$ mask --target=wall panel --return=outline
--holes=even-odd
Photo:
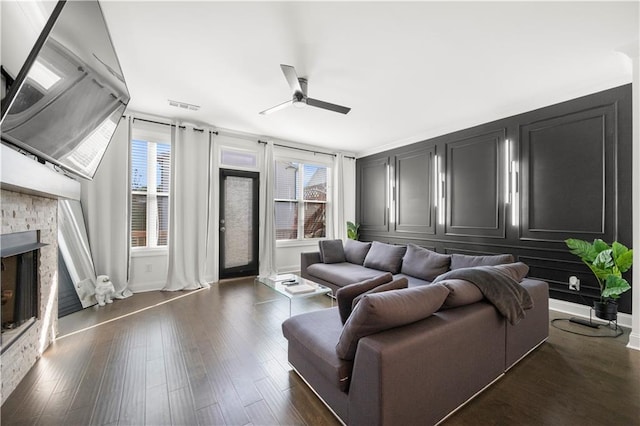
[[[394,225],[397,232],[405,232],[419,234],[435,234],[434,199],[434,181],[433,170],[435,151],[434,147],[426,147],[419,150],[395,155],[395,198],[395,221]]]
[[[505,226],[502,205],[501,189],[504,185],[503,161],[501,161],[500,148],[504,146],[505,134],[505,128],[485,134],[480,134],[446,143],[446,198],[447,202],[446,229],[446,235],[473,236],[481,236],[495,238],[505,238]]]
[[[598,107],[521,126],[522,196],[522,238],[546,241],[562,241],[567,238],[577,238],[588,239],[601,238],[609,241],[615,238],[617,221],[615,216],[616,194],[616,162],[617,142],[615,128],[616,109],[614,104]]]
[[[357,215],[361,228],[361,232],[372,231],[389,231],[388,217],[389,177],[389,157],[383,158],[378,158],[362,164],[358,167],[357,180],[357,187],[361,189],[357,194]]]

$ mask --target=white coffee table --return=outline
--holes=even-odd
[[[327,295],[331,293],[331,289],[329,287],[322,285],[301,277],[295,274],[281,274],[273,277],[264,278],[256,277],[256,281],[274,290],[279,294],[288,298],[289,302],[289,316],[291,316],[291,306],[293,300],[314,297],[320,295]],[[301,293],[294,293],[287,291],[287,287],[295,287],[304,285],[313,288],[312,291]],[[272,302],[274,299],[255,303],[259,304]],[[292,279],[297,284],[289,284]],[[333,308],[333,299],[331,296],[331,305]]]

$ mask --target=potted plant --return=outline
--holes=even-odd
[[[358,240],[359,236],[359,229],[360,225],[350,221],[347,221],[347,237],[350,239],[354,240]]]
[[[590,269],[597,279],[600,289],[600,300],[593,303],[596,317],[610,321],[617,319],[617,300],[621,294],[627,291],[631,288],[626,279],[622,278],[622,274],[631,268],[633,260],[633,251],[615,240],[611,245],[600,239],[595,239],[592,244],[587,241],[576,239],[568,239],[564,241],[570,249],[571,253],[579,257]]]

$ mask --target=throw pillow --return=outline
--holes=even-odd
[[[374,241],[364,260],[364,266],[370,268],[390,272],[395,275],[400,272],[403,257],[406,251],[406,247],[377,242]]]
[[[362,293],[353,299],[351,310],[352,311],[358,303],[365,295],[370,294],[393,290],[397,290],[409,287],[407,278],[401,277],[402,278],[397,278],[392,281],[385,284],[380,285],[366,292]]]
[[[451,256],[437,253],[413,244],[408,244],[406,252],[403,258],[401,272],[408,275],[428,281],[432,281],[437,276],[448,271],[451,260]]]
[[[319,241],[319,245],[320,255],[323,262],[327,264],[334,263],[340,263],[346,261],[343,246],[342,240],[338,239],[333,240],[323,240]]]
[[[448,309],[471,304],[481,301],[484,297],[479,288],[474,284],[468,281],[460,279],[447,279],[439,282],[448,288],[450,292],[443,304],[441,309]]]
[[[367,242],[367,243],[349,239],[347,239],[344,245],[344,249],[346,261],[355,264],[362,265],[365,259],[365,258],[371,247],[371,242]]]
[[[438,310],[449,293],[448,289],[440,284],[435,284],[366,295],[358,304],[349,318],[343,329],[336,347],[337,354],[341,359],[348,360],[354,359],[359,339],[366,336],[396,327],[412,323],[428,317]]]
[[[390,272],[376,277],[366,280],[360,282],[347,285],[338,289],[336,293],[336,297],[338,305],[340,317],[343,324],[344,324],[351,313],[353,300],[355,297],[380,285],[390,282],[393,278]]]
[[[486,256],[474,256],[458,254],[452,254],[450,270],[470,267],[481,266],[492,266],[502,264],[514,263],[514,257],[510,254],[506,254]]]
[[[494,268],[512,278],[518,283],[522,281],[529,271],[529,266],[521,262],[512,263],[492,266]]]

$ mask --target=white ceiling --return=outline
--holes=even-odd
[[[103,10],[132,96],[129,110],[249,133],[363,155],[508,116],[632,81],[630,59],[616,51],[639,38],[639,2],[551,2],[547,3],[427,2],[156,2],[102,1]],[[347,116],[314,108],[288,108],[266,116],[258,115],[260,111],[290,99],[290,91],[279,64],[292,65],[309,83],[308,96],[353,108]],[[168,98],[202,106],[198,113],[168,106]]]

